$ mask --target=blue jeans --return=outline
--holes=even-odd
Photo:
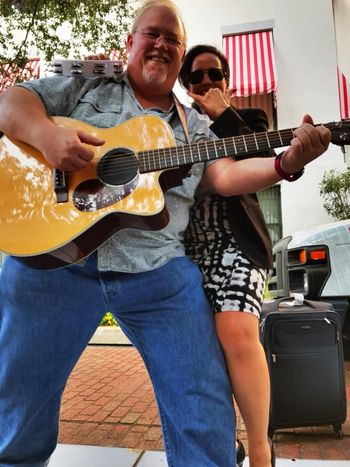
[[[98,271],[94,253],[84,266],[77,265],[55,271],[33,271],[12,258],[7,258],[3,267],[0,286],[0,466],[43,467],[56,447],[58,432],[61,397],[68,377],[107,309],[115,314],[123,330],[141,354],[153,383],[159,410],[169,467],[232,467],[236,465],[234,440],[235,424],[231,390],[222,353],[215,332],[212,313],[202,289],[200,271],[186,258],[175,258],[163,267],[147,273],[131,274]]]

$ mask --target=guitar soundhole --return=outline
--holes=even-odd
[[[99,179],[105,184],[111,186],[125,185],[135,178],[138,173],[138,160],[135,154],[130,150],[126,148],[119,148],[108,151],[102,158],[97,167],[97,174]]]

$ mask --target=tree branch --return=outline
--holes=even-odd
[[[25,45],[28,39],[29,34],[31,30],[35,23],[35,19],[38,9],[41,0],[36,0],[35,5],[34,3],[34,8],[32,13],[31,20],[26,30],[26,34],[24,39],[22,43],[18,49],[17,56],[21,56],[20,55],[22,49]]]

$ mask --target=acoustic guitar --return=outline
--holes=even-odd
[[[173,186],[180,185],[191,164],[232,156],[238,159],[258,152],[289,145],[293,137],[293,129],[258,133],[184,145],[175,146],[173,133],[169,125],[157,116],[147,115],[133,118],[113,128],[101,129],[71,118],[59,117],[51,118],[56,124],[87,132],[104,139],[105,145],[91,148],[95,153],[92,162],[84,169],[68,173],[52,168],[40,152],[28,145],[4,136],[0,141],[0,248],[5,254],[15,256],[29,267],[40,269],[52,269],[71,265],[83,259],[94,251],[115,233],[124,228],[132,228],[156,230],[167,225],[169,217],[164,198],[164,192]],[[342,146],[350,143],[350,119],[339,122],[325,124],[332,131],[332,142]]]

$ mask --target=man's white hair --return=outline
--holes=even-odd
[[[134,17],[133,24],[131,32],[133,35],[136,31],[140,19],[144,14],[146,12],[150,9],[156,7],[165,7],[171,10],[178,18],[182,27],[183,33],[183,40],[185,47],[187,42],[187,35],[185,26],[180,12],[177,6],[170,0],[145,0],[141,5],[136,11]]]

